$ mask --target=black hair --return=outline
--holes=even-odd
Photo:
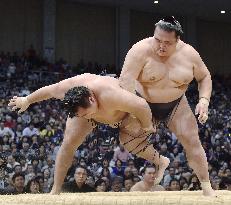
[[[157,26],[164,30],[168,32],[170,32],[174,31],[176,35],[176,37],[182,36],[183,34],[182,26],[181,25],[174,17],[175,16],[169,16],[165,17],[156,23],[155,25],[157,28]]]
[[[141,171],[141,175],[145,174],[147,168],[154,168],[156,170],[155,166],[153,165],[146,165],[148,166],[144,166],[144,167]]]
[[[101,179],[98,179],[95,183],[95,188],[97,188],[97,186],[101,185],[103,183],[107,184],[106,183],[103,179],[99,178]]]
[[[34,177],[30,180],[29,180],[26,186],[27,193],[31,193],[30,187],[32,183],[37,183],[39,185],[39,189],[40,191],[40,186],[39,179],[36,177]]]
[[[12,178],[13,183],[15,183],[15,179],[20,176],[23,177],[24,181],[25,179],[25,175],[22,173],[15,173]]]
[[[78,87],[74,87],[68,90],[65,94],[64,100],[62,102],[62,106],[64,109],[67,115],[71,118],[75,117],[79,107],[86,108],[88,108],[90,105],[89,98],[91,95],[90,91],[87,87],[83,86],[76,86]]]
[[[130,176],[124,177],[124,180],[123,180],[125,183],[125,180],[132,180],[130,181],[134,182],[134,178],[133,174]]]
[[[78,169],[84,169],[87,174],[88,169],[87,171],[87,167],[80,165],[78,165],[75,170],[76,171]]]
[[[219,188],[222,189],[227,189],[227,186],[231,185],[231,177],[222,177],[220,183],[219,184]]]
[[[180,184],[180,183],[178,179],[174,178],[172,178],[169,183],[169,186],[171,186],[171,183],[174,181],[178,182],[179,186]]]

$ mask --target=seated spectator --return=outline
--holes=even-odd
[[[136,176],[133,177],[134,184],[135,184],[141,181],[140,177]]]
[[[6,174],[4,169],[0,169],[0,189],[2,190],[6,189],[9,184],[8,183],[6,179]]]
[[[223,177],[220,182],[219,187],[219,188],[223,190],[227,190],[231,191],[231,177]]]
[[[172,179],[170,182],[168,189],[170,191],[180,191],[180,184],[178,179]]]
[[[142,178],[139,176],[139,174],[138,169],[134,167],[133,169],[132,167],[132,171],[131,169],[133,176],[135,176]]]
[[[28,164],[27,167],[27,169],[25,171],[25,184],[27,184],[29,180],[33,178],[35,175],[34,168],[32,164]]]
[[[221,180],[219,176],[216,176],[216,178],[215,176],[211,182],[212,188],[215,190],[219,190],[219,185]]]
[[[123,178],[119,176],[117,176],[113,178],[111,186],[111,191],[109,192],[122,192],[123,184]]]
[[[134,185],[135,186],[132,186],[130,190],[131,192],[136,191],[161,191],[166,190],[160,185],[156,185],[154,184],[156,177],[156,170],[154,166],[150,165],[146,166],[145,166],[142,171],[143,180],[142,180]]]
[[[54,171],[54,162],[51,156],[47,156],[46,161],[46,165],[42,167],[41,171],[43,172],[44,170],[48,168],[50,171],[51,177],[53,177]]]
[[[110,167],[109,166],[109,160],[105,158],[104,158],[102,162],[102,166],[99,167],[97,171],[98,175],[101,173],[103,168],[105,168],[105,167],[109,169],[110,173],[114,172],[112,171],[114,170]]]
[[[53,177],[51,176],[51,172],[49,168],[46,168],[43,170],[44,182],[45,180],[49,189],[52,187],[53,181]]]
[[[180,177],[179,182],[180,184],[180,188],[183,189],[183,187],[186,187],[186,185],[187,185],[188,188],[188,182],[186,178],[182,176]],[[186,185],[185,184],[186,184]]]
[[[49,124],[45,126],[47,127],[40,132],[40,136],[43,138],[46,136],[50,138],[53,137],[55,132],[54,129],[52,129],[50,124]]]
[[[19,163],[19,165],[15,165],[15,166],[12,173],[8,175],[12,178],[13,175],[18,173],[22,173],[22,167]],[[24,173],[23,172],[23,174],[24,174]]]
[[[121,160],[123,164],[122,166],[125,166],[126,165],[128,160],[131,158],[133,158],[131,154],[125,149],[123,145],[122,146],[120,143],[119,148],[116,149],[114,153],[113,160],[116,162],[119,158],[120,162]]]
[[[230,168],[226,168],[225,171],[225,176],[227,177],[231,177],[231,169]]]
[[[41,193],[40,190],[41,190],[40,185],[38,179],[34,178],[32,178],[32,179],[28,181],[26,188],[26,192],[28,193],[35,194]]]
[[[32,137],[34,135],[38,135],[39,137],[39,130],[36,128],[35,128],[33,123],[31,123],[27,126],[29,127],[24,128],[22,135],[25,136]]]
[[[183,187],[182,185],[181,190],[188,190],[189,185],[187,184],[189,183],[185,183],[184,185],[183,183]]]
[[[8,127],[12,129],[13,129],[17,126],[16,125],[15,119],[14,121],[10,115],[6,115],[5,119],[6,119],[4,123],[4,127]]]
[[[74,177],[75,181],[71,182],[65,182],[62,187],[63,192],[94,192],[95,190],[95,189],[86,184],[87,175],[87,171],[86,168],[82,167],[77,167],[75,173]]]
[[[20,151],[21,155],[25,156],[27,159],[31,159],[34,154],[35,156],[35,151],[34,150],[30,148],[30,144],[27,142],[23,142],[22,145],[22,149]]]
[[[50,191],[48,187],[45,187],[44,181],[44,177],[42,176],[38,176],[37,174],[36,179],[39,183],[39,188],[40,188],[39,192],[42,193],[48,193]]]
[[[127,167],[131,168],[131,169],[135,168],[135,166],[134,159],[129,159],[127,162]]]
[[[14,139],[15,134],[11,128],[4,126],[4,122],[0,122],[0,137],[6,136],[4,135],[10,136],[10,138]]]
[[[172,152],[171,154],[170,152],[171,160],[172,161],[174,161],[175,160],[180,162],[183,163],[185,162],[185,155],[181,152],[179,152],[179,150],[178,146],[175,146]]]
[[[94,176],[92,175],[88,175],[88,176],[85,183],[91,187],[94,188],[95,187],[95,183]]]
[[[131,188],[134,184],[134,180],[133,177],[128,177],[126,178],[125,176],[124,181],[124,190],[122,191],[129,192]]]
[[[130,168],[129,166],[125,168],[124,171],[124,177],[128,177],[126,178],[130,177],[134,177],[132,170],[132,168]]]
[[[101,179],[105,181],[106,188],[106,192],[108,192],[111,188],[110,179],[109,179],[106,177],[102,177]]]
[[[113,172],[112,172],[114,175],[123,177],[124,175],[124,169],[126,168],[122,167],[122,161],[118,159],[117,159],[115,163],[115,167],[112,167]]]
[[[98,179],[95,183],[95,188],[96,192],[106,192],[106,184],[104,180],[102,179]]]
[[[17,174],[14,174],[12,178],[13,185],[14,186],[6,190],[6,193],[9,194],[13,194],[13,195],[26,193],[26,190],[24,185],[25,181],[25,177],[24,174],[20,173],[15,173]]]
[[[198,177],[194,174],[193,173],[189,180],[189,186],[188,190],[190,191],[201,190],[200,183]]]
[[[110,168],[106,168],[106,167],[102,169],[100,176],[102,179],[102,177],[106,177],[110,180],[111,179],[111,175],[109,169]]]
[[[7,167],[10,173],[12,173],[14,168],[16,165],[20,165],[20,163],[18,162],[16,162],[15,157],[13,155],[9,155],[11,156],[8,156],[7,160],[8,164],[7,162]]]
[[[163,186],[166,187],[169,185],[171,180],[176,178],[175,173],[175,168],[174,167],[170,167],[169,169],[169,173],[166,175],[165,176],[163,180]]]

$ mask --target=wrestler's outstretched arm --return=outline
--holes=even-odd
[[[29,106],[31,104],[45,100],[47,100],[51,98],[62,99],[64,98],[66,92],[72,87],[77,86],[78,82],[81,82],[81,77],[77,76],[75,77],[69,78],[61,81],[57,83],[49,85],[50,86],[45,86],[35,91],[29,95],[25,97],[21,97],[15,96],[11,99],[10,100],[8,106],[12,107],[12,111],[14,111],[17,109],[19,109],[18,113],[20,113],[26,110]]]
[[[62,185],[65,177],[67,173],[69,167],[70,167],[73,160],[73,157],[77,148],[82,144],[86,137],[92,130],[94,126],[93,126],[91,122],[84,118],[72,117],[74,118],[68,118],[66,123],[66,127],[62,144],[58,152],[55,162],[54,183],[53,188],[52,186],[51,194],[59,194],[61,191]]]
[[[194,64],[193,65],[194,76],[198,83],[199,99],[199,101],[196,107],[195,114],[197,115],[198,113],[198,119],[201,124],[205,123],[208,118],[208,108],[210,100],[212,89],[212,82],[210,73],[207,68],[197,51],[193,49],[192,53],[191,51],[192,59]]]

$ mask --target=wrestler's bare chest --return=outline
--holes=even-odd
[[[111,126],[112,127],[117,127],[117,124],[122,122],[121,121],[126,117],[127,113],[112,109],[107,107],[108,105],[107,106],[102,108],[102,106],[96,113],[91,116],[91,119],[97,122],[107,124]]]
[[[96,120],[95,121],[107,124],[113,124],[118,122],[122,120],[125,115],[126,114],[119,111],[115,112],[112,112],[110,115],[110,112],[106,113],[104,111],[104,114],[98,114],[92,117],[92,119]]]
[[[148,57],[138,79],[140,83],[144,85],[144,86],[149,84],[158,88],[178,88],[182,86],[186,86],[192,81],[193,77],[193,63],[186,59],[181,55],[176,55],[174,56],[169,58],[168,60],[164,61],[157,60],[156,58],[152,57]]]

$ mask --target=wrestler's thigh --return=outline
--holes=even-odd
[[[120,127],[120,134],[119,132],[120,143],[124,145],[128,151],[130,151],[134,150],[134,152],[135,152],[142,148],[147,142],[146,137],[147,139],[147,133],[142,129],[140,124],[138,120],[134,118],[129,118],[125,121],[127,122],[123,124],[125,126]]]
[[[186,96],[183,96],[170,122],[169,121],[169,126],[168,126],[171,131],[176,134],[176,135],[179,140],[183,145],[190,144],[199,140],[198,131],[198,127],[197,122],[195,116],[192,111],[188,103]]]
[[[94,127],[92,123],[87,120],[88,119],[73,117],[75,118],[68,118],[66,122],[66,126],[64,134],[64,138],[63,143],[66,143],[74,146],[82,144],[88,134],[92,131]]]

